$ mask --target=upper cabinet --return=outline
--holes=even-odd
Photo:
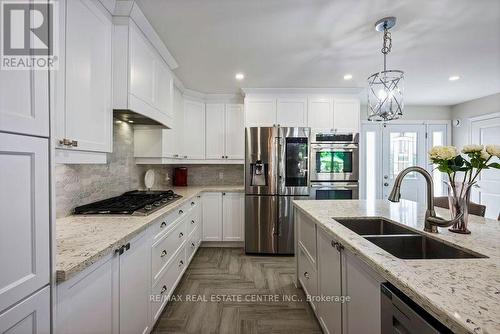
[[[298,94],[278,95],[268,94],[250,94],[245,97],[245,127],[252,127],[258,126],[265,127],[273,126],[292,127],[308,127],[315,128],[334,129],[340,131],[359,132],[360,126],[360,101],[357,94],[329,95],[323,95],[315,94],[308,96]]]
[[[205,104],[201,102],[190,100],[184,100],[184,116],[183,139],[183,158],[190,159],[196,160],[201,159],[205,159]]]
[[[244,160],[244,119],[243,106],[239,104],[206,103],[206,138],[205,142],[206,148],[206,160]]]
[[[113,109],[122,110],[130,110],[145,116],[168,128],[173,127],[174,91],[173,76],[167,64],[155,48],[132,19],[127,17],[115,21],[113,37],[113,49],[114,53],[113,74],[114,81],[113,100]]]
[[[98,152],[103,153],[112,151],[112,31],[113,27],[111,16],[99,2],[87,0],[74,0],[61,3],[61,22],[60,27],[66,27],[61,33],[61,57],[60,68],[55,75],[54,85],[55,103],[55,123],[56,157],[57,162],[79,163],[90,162],[85,160],[83,152]],[[70,151],[78,151],[74,155]],[[103,157],[105,163],[105,153]]]

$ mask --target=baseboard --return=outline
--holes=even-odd
[[[200,246],[201,247],[208,247],[227,248],[244,248],[244,242],[242,241],[229,241],[225,242],[217,241],[203,241]]]

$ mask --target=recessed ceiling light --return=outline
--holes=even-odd
[[[460,79],[460,76],[456,75],[451,76],[449,77],[449,81],[456,81]]]
[[[235,78],[236,80],[240,80],[240,81],[244,79],[245,77],[246,76],[242,73],[236,73]]]
[[[343,76],[344,80],[351,80],[353,78],[352,74],[346,74]]]

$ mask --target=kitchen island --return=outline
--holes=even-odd
[[[423,233],[425,204],[402,200],[399,204],[381,200],[372,201],[358,200],[326,201],[294,201],[298,245],[296,251],[303,252],[302,239],[311,239],[311,244],[318,242],[317,255],[315,246],[308,246],[314,251],[305,251],[312,262],[306,264],[311,269],[306,273],[307,279],[297,277],[300,283],[308,291],[307,280],[321,273],[314,272],[321,263],[320,235],[325,235],[331,239],[331,246],[338,246],[374,273],[367,276],[374,277],[374,282],[389,282],[452,331],[458,333],[500,333],[500,221],[470,215],[469,223],[470,235],[454,234],[443,228],[439,228],[439,234]],[[412,230],[484,256],[485,258],[404,260],[396,257],[336,221],[331,217],[384,217]],[[313,233],[307,230],[299,231],[303,222],[312,222],[319,239],[313,239]],[[372,298],[373,305],[368,305],[368,312],[381,312],[378,298]],[[444,217],[449,217],[448,210],[436,208],[437,214]],[[315,285],[309,289],[321,295],[321,281],[319,286]],[[312,304],[317,315],[321,307],[320,303]],[[325,260],[333,266],[337,258],[331,257]],[[342,323],[346,322],[346,315],[342,314]],[[357,319],[361,319],[364,314],[357,314]],[[298,267],[301,260],[299,252]],[[379,313],[374,319],[381,318]],[[365,303],[370,302],[368,296]],[[373,324],[380,326],[380,322]]]

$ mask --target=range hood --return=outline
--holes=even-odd
[[[152,125],[164,127],[164,128],[168,128],[166,125],[146,116],[131,110],[121,109],[114,109],[113,112],[113,118],[125,122],[131,123],[135,125]]]

